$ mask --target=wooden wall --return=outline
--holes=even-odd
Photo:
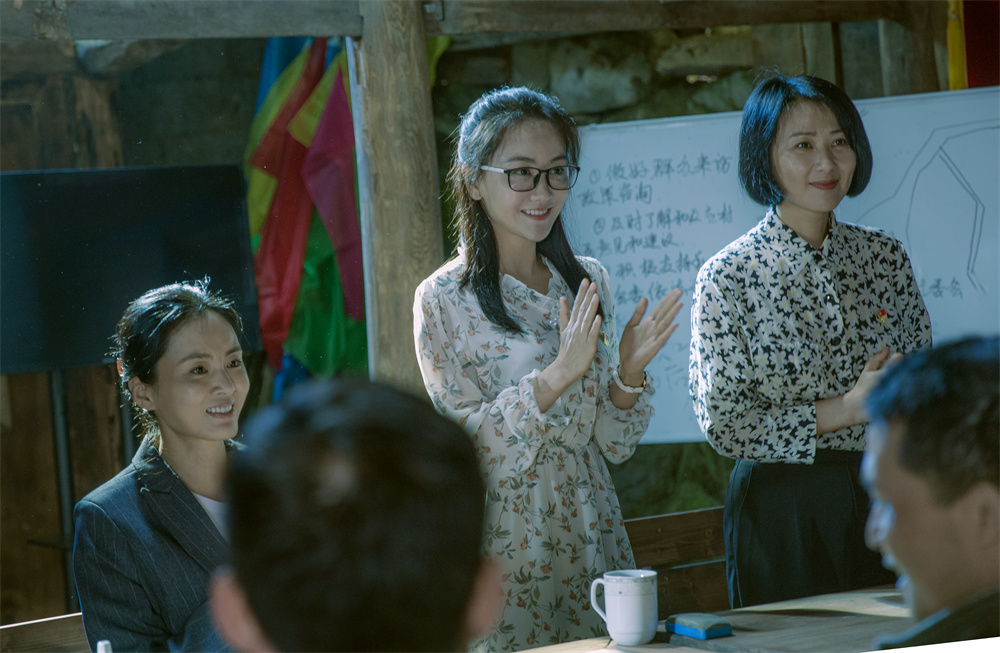
[[[61,539],[49,373],[37,372],[0,376],[0,565],[3,575],[3,590],[0,594],[0,624],[64,614],[68,608],[64,553],[70,544]],[[111,103],[115,82],[89,79],[71,74],[53,74],[38,78],[4,81],[0,125],[0,166],[4,171],[65,168],[101,168],[121,166],[122,152],[117,116]],[[75,501],[122,468],[118,395],[112,368],[92,367],[66,371],[66,410],[73,460]],[[4,286],[14,282],[5,278]]]
[[[190,60],[204,60],[206,48],[226,50],[230,67],[213,71],[215,88],[226,80],[232,82],[230,92],[195,103],[191,100],[209,84],[204,71],[189,88],[176,89],[181,72],[172,75],[169,99],[160,98],[161,106],[171,103],[195,123],[184,135],[163,126],[163,121],[121,112],[119,103],[137,93],[157,93],[134,70],[122,76],[103,79],[72,71],[32,75],[14,66],[4,66],[0,99],[0,168],[4,171],[51,169],[111,168],[129,165],[240,163],[252,112],[256,83],[247,84],[243,65],[233,78],[233,58],[251,58],[257,76],[263,43],[229,42],[194,47],[186,54],[171,51],[162,57],[191,74]],[[65,555],[72,543],[60,540],[61,519],[57,486],[50,376],[47,372],[0,376],[0,597],[0,625],[62,614],[73,607],[66,600],[74,588],[66,583]],[[65,414],[69,433],[74,502],[118,472],[127,463],[123,446],[120,401],[113,367],[98,366],[72,369],[65,371]],[[244,415],[250,414],[271,385],[263,381],[263,355],[250,355],[246,361],[252,384]],[[163,130],[152,139],[170,140],[176,148],[164,154],[164,147],[147,147],[123,142],[123,130],[130,129]],[[235,102],[250,105],[239,112],[230,110],[224,119],[219,115]],[[212,138],[229,138],[231,148],[220,148]],[[53,64],[51,54],[39,63],[42,69]],[[5,291],[16,282],[7,276],[3,281]]]

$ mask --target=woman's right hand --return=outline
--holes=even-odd
[[[602,320],[598,312],[600,300],[596,285],[585,278],[581,284],[571,310],[567,297],[561,297],[559,321],[560,331],[560,344],[556,359],[538,375],[535,387],[536,397],[541,412],[545,412],[572,383],[581,378],[590,367],[596,354],[598,339],[600,335]]]

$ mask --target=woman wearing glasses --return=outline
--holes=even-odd
[[[672,291],[646,317],[647,299],[640,300],[618,343],[609,274],[596,259],[574,256],[563,231],[561,211],[578,174],[579,136],[575,124],[553,98],[522,87],[487,93],[472,105],[458,128],[456,152],[449,177],[461,242],[458,254],[417,287],[414,310],[416,350],[426,389],[438,410],[458,421],[474,437],[487,483],[484,553],[501,565],[505,605],[492,632],[480,644],[489,649],[514,650],[603,634],[603,623],[589,605],[589,582],[607,570],[635,566],[606,459],[619,464],[631,456],[653,413],[648,402],[653,390],[644,369],[675,329],[681,291]]]

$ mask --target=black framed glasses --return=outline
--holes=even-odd
[[[546,170],[530,167],[523,167],[511,169],[505,169],[483,165],[479,168],[486,171],[498,172],[506,174],[509,186],[515,192],[525,192],[533,190],[537,187],[543,173],[546,177],[547,183],[552,190],[568,190],[572,188],[577,179],[580,168],[576,166],[566,165],[556,166]]]

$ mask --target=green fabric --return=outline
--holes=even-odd
[[[447,49],[451,43],[451,36],[437,36],[435,37],[426,37],[425,43],[428,61],[429,82],[432,88],[436,79],[436,68],[438,61],[441,56]]]
[[[304,365],[311,375],[321,377],[343,374],[368,375],[367,335],[364,321],[357,322],[346,315],[335,251],[322,221],[314,210],[307,243],[301,284],[284,350]],[[446,36],[426,38],[430,81],[433,86],[437,61],[450,44],[452,38]],[[346,52],[342,51],[332,63],[324,79],[323,90],[310,99],[315,102],[321,97],[324,105],[337,67],[344,71],[344,84],[348,84],[346,65]],[[322,113],[322,107],[313,108],[317,116]],[[284,72],[280,79],[288,81]]]
[[[355,321],[346,315],[341,284],[336,263],[335,251],[322,221],[314,210],[308,238],[301,284],[284,349],[304,365],[311,375],[321,377],[343,374],[355,374],[367,376],[367,337],[365,323]]]

